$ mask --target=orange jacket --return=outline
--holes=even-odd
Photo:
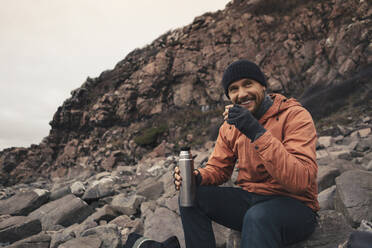
[[[202,178],[201,185],[218,185],[224,183],[231,177],[235,164],[238,169],[237,185],[250,192],[267,195],[284,195],[300,200],[315,211],[319,210],[319,205],[317,199],[317,180],[316,145],[317,135],[311,115],[293,98],[288,99],[279,94],[271,94],[273,104],[262,117],[259,121],[267,131],[253,143],[234,126],[224,122],[220,129],[214,150],[205,168],[199,168]]]

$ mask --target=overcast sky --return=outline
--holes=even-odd
[[[97,77],[104,70],[111,69],[131,51],[144,46],[168,31],[191,23],[195,17],[210,11],[214,12],[225,7],[229,0],[189,0],[185,1],[177,0],[88,0],[0,0],[0,150],[8,147],[17,146],[27,147],[32,144],[38,144],[49,132],[50,128],[49,123],[57,109],[70,95],[71,90],[80,87],[87,77]]]

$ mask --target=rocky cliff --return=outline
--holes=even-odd
[[[27,223],[32,230],[64,230],[76,222],[84,223],[63,233],[59,244],[78,236],[91,227],[109,222],[115,217],[122,216],[112,225],[99,227],[90,232],[104,232],[120,238],[130,231],[138,231],[154,237],[157,226],[161,225],[155,216],[163,216],[167,220],[179,220],[170,172],[174,167],[179,146],[190,145],[195,153],[202,152],[198,162],[201,166],[208,157],[217,130],[222,121],[222,109],[227,100],[220,86],[222,72],[227,65],[238,58],[246,58],[258,63],[266,74],[271,91],[299,98],[314,116],[319,133],[328,143],[320,143],[318,153],[319,165],[338,167],[338,172],[329,172],[331,180],[322,189],[337,184],[337,190],[347,191],[346,181],[362,178],[370,182],[371,153],[370,134],[372,110],[372,44],[372,10],[370,1],[363,0],[289,1],[259,0],[234,0],[229,3],[224,10],[196,17],[190,25],[165,33],[148,45],[129,54],[112,69],[104,72],[97,78],[87,78],[80,88],[73,90],[70,97],[59,107],[50,123],[51,127],[50,134],[39,143],[28,148],[11,148],[0,151],[0,180],[2,196],[4,200],[28,190],[36,190],[35,194],[28,194],[32,206],[19,207],[13,212],[0,212],[4,214],[19,215],[24,217],[3,217],[6,222],[0,222],[0,233],[5,230],[4,238],[11,233],[14,238],[0,242],[12,242],[35,234],[19,223]],[[334,223],[349,221],[343,230],[345,234],[362,222],[361,218],[351,217],[344,193],[338,193],[339,204],[328,203],[338,210],[321,216]],[[172,233],[179,235],[179,224],[158,236],[159,240]],[[357,169],[357,174],[343,176],[336,183],[334,178],[339,175]],[[234,239],[222,236],[221,247]],[[72,202],[64,209],[56,209],[64,202]],[[51,240],[49,233],[43,233],[41,239]],[[102,239],[89,239],[89,241],[101,245]],[[367,212],[363,218],[371,222],[370,216]],[[365,183],[360,188],[368,188],[371,184]],[[4,209],[10,209],[11,203],[7,202]],[[26,234],[20,235],[22,228],[26,229]],[[16,233],[8,230],[14,225]]]
[[[119,165],[132,165],[158,145],[164,146],[165,151],[171,153],[185,142],[197,148],[214,137],[213,132],[221,123],[221,109],[226,99],[220,86],[221,75],[226,65],[239,58],[247,58],[258,63],[266,74],[271,90],[298,98],[306,92],[306,104],[313,108],[313,115],[319,119],[330,116],[339,110],[344,112],[336,118],[327,120],[331,125],[336,122],[347,123],[371,112],[371,85],[370,81],[372,57],[371,36],[371,7],[369,1],[276,1],[268,0],[242,1],[236,0],[229,3],[224,10],[199,16],[190,25],[165,33],[146,47],[133,51],[113,69],[104,72],[97,78],[87,78],[80,88],[72,91],[71,95],[55,113],[51,125],[50,133],[40,144],[25,148],[13,148],[0,151],[1,184],[10,185],[19,182],[29,182],[41,176],[53,178],[76,174],[87,169],[98,171],[109,170]],[[333,94],[332,98],[328,95],[322,99],[313,99],[325,86],[340,85],[346,81],[346,86]]]

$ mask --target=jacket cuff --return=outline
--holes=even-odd
[[[199,170],[197,169],[194,170],[198,171],[198,173],[195,177],[196,184],[197,186],[201,185],[202,180],[202,176]]]

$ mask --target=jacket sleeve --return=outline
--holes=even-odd
[[[316,154],[316,144],[317,136],[314,124],[310,114],[303,107],[297,107],[289,113],[286,120],[283,125],[283,140],[281,141],[276,138],[268,131],[254,142],[254,146],[266,169],[271,176],[288,191],[295,194],[302,194],[316,182],[317,173]]]
[[[199,168],[200,173],[202,178],[201,185],[219,185],[227,181],[231,177],[236,161],[236,157],[233,152],[228,143],[223,132],[223,126],[221,126],[217,140],[213,151],[205,167],[203,168]]]

